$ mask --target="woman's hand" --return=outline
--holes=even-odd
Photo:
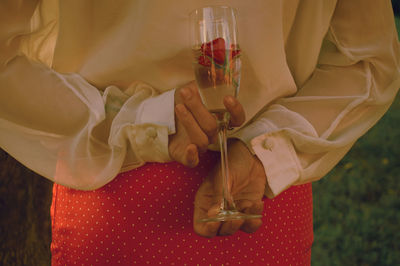
[[[169,152],[172,159],[179,162],[188,167],[195,167],[199,161],[199,153],[205,152],[209,144],[214,143],[217,138],[217,124],[216,119],[206,108],[202,102],[195,82],[192,82],[177,90],[176,89],[175,98],[176,133],[169,136]],[[231,126],[239,126],[245,121],[245,113],[241,105],[234,97],[228,96],[224,98],[224,104],[231,116]]]
[[[232,184],[232,194],[238,210],[245,213],[258,214],[262,214],[263,208],[263,197],[266,184],[266,175],[262,164],[254,154],[253,156],[244,143],[239,140],[234,140],[228,144],[228,153],[230,173],[233,180]],[[224,222],[210,222],[202,223],[197,220],[213,216],[219,210],[220,202],[222,195],[222,180],[220,163],[203,182],[197,192],[195,200],[194,219],[194,231],[201,236],[208,237],[213,237],[217,235],[231,235],[240,230],[249,233],[255,232],[260,227],[262,223],[261,219],[236,220]]]

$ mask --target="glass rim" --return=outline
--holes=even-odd
[[[226,5],[207,5],[209,6],[205,6],[197,8],[189,12],[189,17],[191,17],[197,12],[201,10],[208,9],[206,8],[215,9],[232,9],[236,16],[238,12],[236,8]]]

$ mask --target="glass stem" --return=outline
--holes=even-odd
[[[231,189],[232,183],[230,177],[228,161],[227,150],[227,130],[229,122],[229,113],[225,112],[222,118],[218,119],[218,124],[219,128],[218,133],[220,149],[221,159],[221,165],[222,183],[223,193],[221,205],[221,210],[228,211],[232,210],[236,210],[236,209],[231,193]]]

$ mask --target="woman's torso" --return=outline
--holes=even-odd
[[[101,90],[113,84],[125,90],[133,81],[141,81],[149,84],[160,92],[180,86],[194,79],[192,67],[192,57],[189,40],[189,28],[188,13],[196,8],[209,5],[231,5],[238,10],[239,39],[242,52],[242,71],[241,86],[238,98],[245,107],[248,120],[272,100],[296,93],[297,89],[311,74],[316,64],[320,47],[334,9],[336,1],[300,1],[294,0],[276,1],[272,0],[247,2],[238,0],[234,1],[161,1],[121,0],[116,2],[104,1],[59,1],[59,33],[52,66],[59,72],[76,72]]]

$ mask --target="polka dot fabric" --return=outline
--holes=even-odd
[[[313,236],[312,223],[312,193],[310,184],[294,186],[273,199],[264,199],[263,225],[257,232],[250,234],[239,232],[234,235],[209,239],[194,234],[192,222],[194,196],[203,178],[219,158],[217,153],[209,152],[204,156],[200,165],[192,170],[177,163],[158,164],[153,162],[132,171],[119,174],[114,180],[105,186],[94,191],[78,191],[55,184],[53,190],[53,201],[51,210],[52,220],[52,265],[234,265],[310,265]]]

